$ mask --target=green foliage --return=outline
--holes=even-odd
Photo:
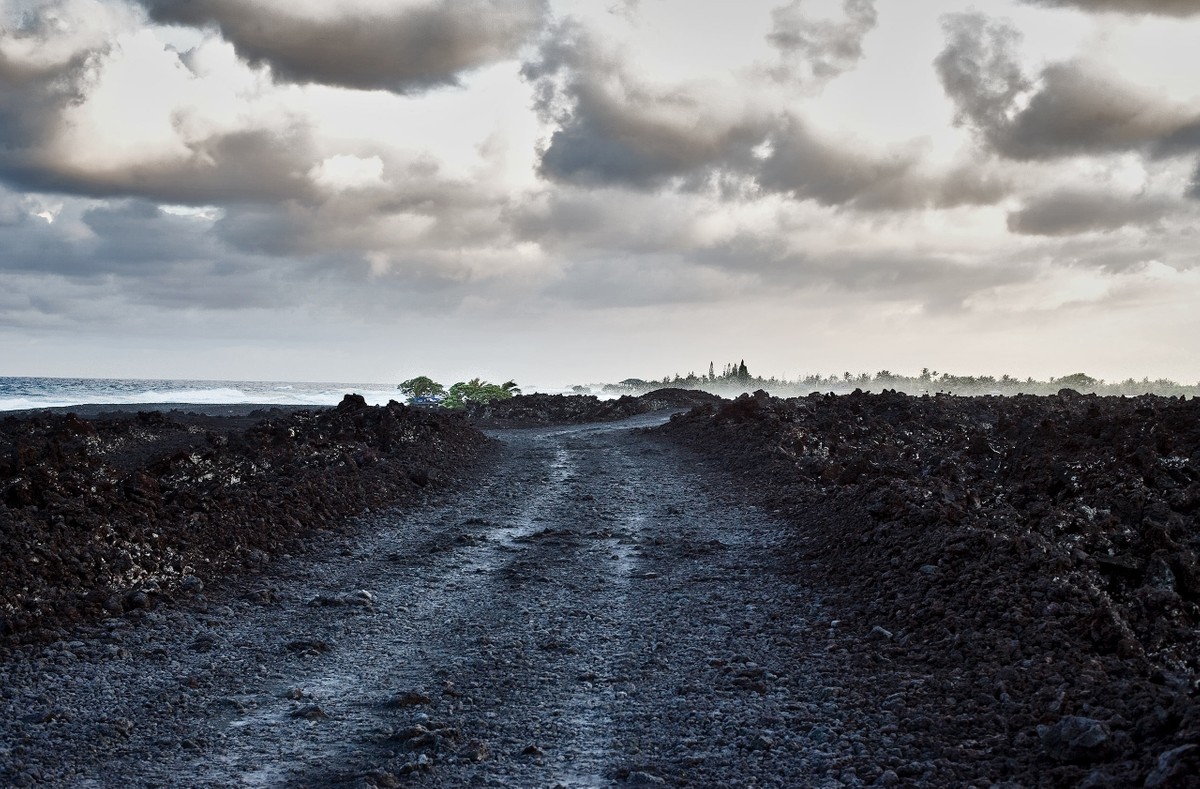
[[[1081,372],[1065,376],[1058,379],[1051,379],[1051,383],[1056,384],[1063,388],[1068,388],[1080,391],[1093,391],[1100,382],[1096,379]]]
[[[443,385],[426,376],[418,376],[400,383],[397,388],[407,399],[410,404],[418,398],[427,397],[441,397],[446,395],[446,391]]]
[[[479,378],[474,378],[469,381],[456,383],[451,386],[446,398],[443,402],[443,406],[449,408],[462,408],[469,404],[490,402],[496,400],[508,399],[521,392],[514,381],[509,381],[503,384],[496,384],[484,381]]]

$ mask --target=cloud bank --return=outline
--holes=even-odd
[[[559,316],[647,316],[668,309],[686,323],[711,309],[781,321],[782,335],[804,322],[799,303],[836,319],[866,311],[914,326],[976,326],[1062,304],[1095,316],[1191,290],[1195,221],[1200,218],[1200,94],[1141,54],[1131,14],[1152,14],[1195,27],[1193,3],[1000,1],[995,16],[963,12],[949,0],[903,9],[869,0],[748,0],[744,7],[670,0],[589,6],[552,0],[285,2],[280,0],[30,0],[8,10],[0,27],[0,277],[9,296],[0,303],[0,337],[94,325],[159,326],[169,313],[213,314],[252,333],[265,316],[304,316],[335,334],[369,321],[433,320],[490,336],[489,320],[520,334]],[[1079,25],[1078,41],[1041,34],[1038,21]],[[1123,45],[1098,59],[1093,43],[1106,36]],[[1066,5],[1096,14],[1061,14]]]
[[[978,13],[948,15],[944,22],[948,42],[934,63],[947,94],[956,104],[958,122],[971,126],[1001,155],[1020,160],[1041,159],[1155,148],[1184,148],[1193,143],[1200,113],[1106,74],[1081,61],[1050,63],[1035,78],[1028,75],[1014,53],[1021,33],[1009,24],[994,21]]]
[[[1177,17],[1187,17],[1200,15],[1200,8],[1191,0],[1022,0],[1028,4],[1051,8],[1073,8],[1091,13],[1113,12],[1134,15],[1159,15]]]
[[[410,92],[457,84],[462,72],[511,57],[542,25],[546,12],[545,0],[444,0],[427,3],[348,3],[334,7],[324,3],[274,2],[270,0],[142,0],[152,19],[161,23],[215,28],[249,63],[268,65],[278,79],[359,89]]]

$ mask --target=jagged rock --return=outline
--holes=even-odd
[[[289,412],[263,411],[248,417],[212,417],[182,412],[106,415],[84,421],[72,415],[36,415],[0,418],[0,599],[29,601],[22,611],[4,615],[2,635],[31,639],[61,623],[144,609],[173,594],[199,595],[207,580],[246,566],[260,571],[295,538],[337,525],[361,511],[411,499],[419,490],[406,480],[409,469],[420,468],[427,486],[437,487],[458,477],[492,442],[455,414],[414,410],[396,403],[373,408],[359,395],[350,395],[336,408]],[[370,605],[358,594],[349,604]]]
[[[1050,758],[1063,762],[1074,762],[1091,761],[1103,755],[1111,736],[1108,726],[1102,721],[1081,716],[1065,716],[1054,724],[1038,726],[1038,734],[1045,752]]]
[[[1186,744],[1167,751],[1157,757],[1153,771],[1146,778],[1143,786],[1153,789],[1161,787],[1182,786],[1189,780],[1195,780],[1200,774],[1200,746],[1193,744]]]

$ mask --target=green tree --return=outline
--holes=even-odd
[[[1083,392],[1093,391],[1102,382],[1084,373],[1079,372],[1056,379],[1051,378],[1051,383],[1063,388],[1069,388]]]
[[[410,404],[418,398],[427,397],[441,397],[446,395],[445,387],[439,383],[426,376],[418,376],[398,384],[397,388],[407,399]]]
[[[501,384],[496,384],[484,381],[479,378],[474,378],[469,381],[456,383],[451,386],[442,406],[449,408],[461,408],[474,403],[483,403],[511,398],[520,392],[515,382],[511,381]]]

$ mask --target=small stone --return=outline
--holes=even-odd
[[[272,588],[261,588],[250,591],[244,598],[251,602],[262,605],[266,605],[279,602],[279,596]]]
[[[402,708],[418,706],[427,706],[433,704],[433,699],[427,694],[417,691],[409,691],[398,693],[389,698],[385,706],[393,708]]]
[[[774,745],[774,740],[766,735],[760,734],[753,739],[749,745],[750,750],[770,750]]]
[[[375,598],[372,593],[364,589],[360,589],[346,594],[342,597],[346,604],[351,605],[357,605],[367,607],[372,607],[375,602]]]
[[[896,771],[889,769],[881,774],[875,781],[875,785],[885,787],[892,787],[900,785],[901,780]]]
[[[432,763],[429,757],[422,753],[417,759],[404,765],[397,771],[399,775],[407,775],[419,772],[428,772],[432,767]]]
[[[875,641],[889,641],[894,637],[892,632],[880,626],[876,625],[872,629],[868,635],[868,638]]]
[[[149,596],[143,591],[133,591],[125,597],[125,607],[129,609],[141,609],[149,606]]]
[[[322,640],[314,638],[302,638],[288,642],[285,646],[288,651],[294,652],[303,655],[315,655],[327,652],[331,648],[329,644]]]
[[[545,751],[536,745],[532,744],[525,747],[522,751],[522,755],[533,756],[545,756]]]
[[[364,776],[364,779],[367,784],[374,787],[379,787],[382,789],[394,789],[403,785],[400,779],[394,774],[385,770],[378,769],[367,772]]]
[[[1174,591],[1176,587],[1176,578],[1170,566],[1168,551],[1160,550],[1154,553],[1147,564],[1145,571],[1145,584],[1155,590],[1160,591]]]
[[[313,704],[307,704],[295,710],[291,713],[291,717],[313,721],[325,719],[329,717],[319,705]]]
[[[1065,716],[1055,724],[1038,726],[1038,735],[1046,753],[1050,758],[1064,762],[1078,762],[1091,760],[1102,755],[1110,738],[1110,733],[1107,725],[1100,720],[1079,716]]]
[[[466,745],[460,755],[469,761],[478,763],[484,761],[490,757],[490,750],[486,744],[476,740],[471,740]]]
[[[185,575],[180,579],[179,586],[180,591],[187,594],[197,594],[203,591],[204,587],[203,581],[199,578],[193,575]]]

